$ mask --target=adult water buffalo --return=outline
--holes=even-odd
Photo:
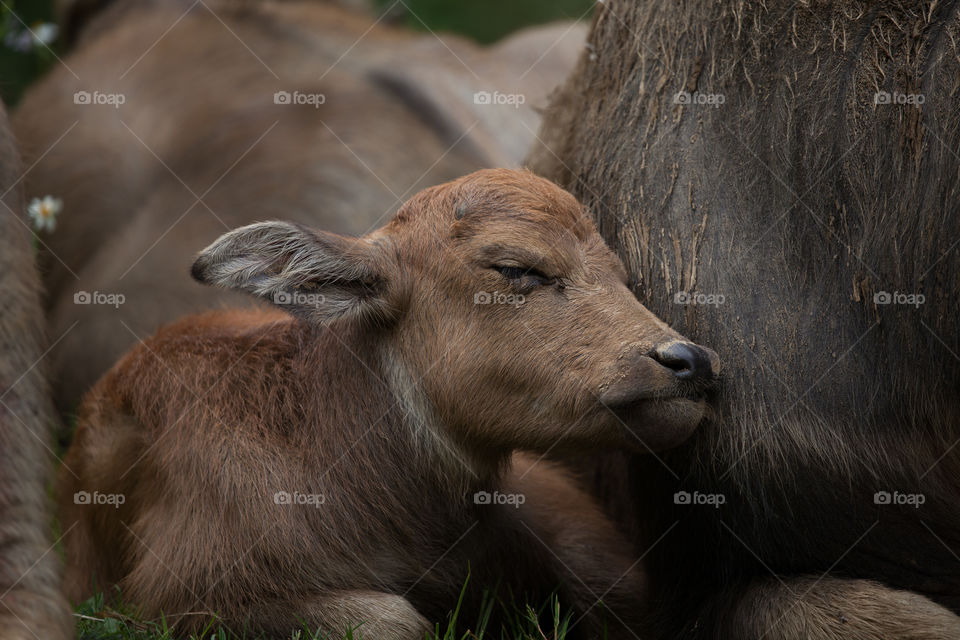
[[[27,93],[13,120],[30,172],[26,182],[28,195],[54,194],[65,202],[57,233],[46,239],[51,333],[59,341],[53,353],[55,396],[61,409],[70,410],[81,393],[130,345],[176,317],[238,298],[213,294],[190,281],[188,270],[193,251],[230,228],[269,218],[291,219],[341,233],[361,234],[377,226],[415,191],[483,167],[520,165],[540,118],[533,109],[573,67],[585,32],[571,23],[520,33],[487,50],[459,38],[411,33],[330,4],[304,1],[274,3],[117,0],[88,20],[73,52]]]
[[[57,640],[72,637],[72,625],[66,600],[60,593],[60,573],[49,529],[51,511],[46,488],[52,469],[50,434],[56,420],[45,377],[43,319],[40,298],[40,284],[31,247],[29,226],[22,218],[24,212],[20,161],[9,129],[5,110],[0,106],[0,270],[0,292],[3,296],[4,311],[0,315],[0,638],[7,640],[26,640],[39,637]]]
[[[727,386],[720,399],[720,417],[679,449],[655,458],[607,459],[595,466],[594,480],[642,549],[654,545],[648,556],[652,587],[662,599],[659,629],[663,638],[960,638],[960,430],[960,263],[958,259],[960,131],[956,100],[960,84],[960,19],[954,2],[679,2],[669,4],[612,0],[598,6],[589,49],[544,119],[541,145],[530,158],[535,169],[565,186],[594,210],[601,233],[625,261],[642,303],[690,338],[714,347],[725,361]]]

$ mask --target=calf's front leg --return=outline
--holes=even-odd
[[[572,476],[554,463],[525,454],[515,454],[504,484],[505,490],[523,496],[522,504],[515,510],[520,528],[526,530],[532,544],[546,548],[546,554],[540,554],[550,562],[550,568],[562,583],[561,595],[573,609],[573,631],[592,637],[623,638],[631,639],[648,637],[645,632],[645,580],[639,560],[630,555],[631,546],[592,498],[578,487]]]

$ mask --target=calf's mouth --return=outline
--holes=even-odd
[[[627,436],[643,449],[658,450],[678,445],[690,436],[711,410],[709,399],[717,388],[719,367],[719,361],[715,353],[708,349],[682,341],[675,341],[656,347],[644,355],[632,358],[626,367],[622,367],[614,380],[603,388],[598,398],[598,410],[607,412],[620,423]]]

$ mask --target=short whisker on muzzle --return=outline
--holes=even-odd
[[[708,379],[698,379],[687,381],[678,381],[676,391],[672,397],[677,397],[689,399],[702,399],[713,396],[718,390],[720,386],[720,378],[715,375]]]

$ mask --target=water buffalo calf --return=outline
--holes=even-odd
[[[421,637],[428,621],[440,621],[454,605],[470,565],[475,583],[541,599],[562,581],[561,599],[589,618],[593,636],[599,631],[598,598],[606,604],[611,637],[629,637],[642,625],[643,584],[612,527],[559,470],[528,459],[509,468],[511,451],[661,450],[686,440],[704,416],[718,366],[715,353],[687,342],[639,304],[626,286],[624,270],[571,195],[526,171],[485,170],[422,192],[405,204],[389,225],[357,239],[286,222],[261,222],[227,233],[198,255],[192,275],[203,283],[244,291],[274,304],[279,311],[235,310],[190,317],[162,330],[126,355],[87,395],[59,487],[72,598],[83,597],[93,584],[119,584],[128,598],[149,614],[213,610],[229,624],[285,632],[299,619],[328,629],[365,621],[368,638]],[[468,599],[462,614],[469,623],[479,604]],[[196,626],[203,620],[193,615],[182,623]]]

